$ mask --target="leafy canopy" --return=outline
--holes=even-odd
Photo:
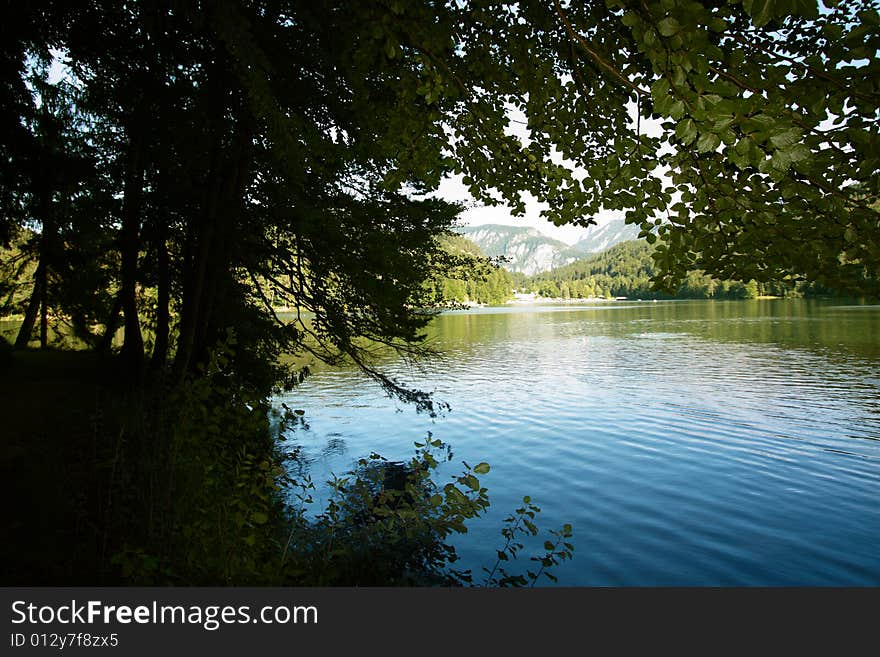
[[[585,222],[601,208],[625,210],[628,222],[640,224],[649,242],[661,237],[656,253],[659,284],[672,289],[689,271],[698,268],[720,278],[768,280],[799,276],[845,289],[876,291],[880,259],[878,240],[878,138],[880,15],[873,1],[815,3],[808,0],[747,0],[740,2],[678,0],[553,3],[470,3],[456,10],[462,27],[450,33],[454,55],[437,73],[454,103],[449,122],[456,141],[456,167],[477,197],[488,200],[491,187],[515,208],[522,209],[520,191],[527,190],[548,204],[545,214],[556,223]],[[502,130],[510,106],[525,115],[530,141],[525,146]]]
[[[321,2],[215,0],[203,3],[46,3],[10,11],[4,50],[3,143],[3,231],[8,237],[11,223],[41,230],[50,218],[36,194],[52,200],[52,223],[68,191],[37,184],[26,163],[38,146],[36,97],[25,82],[34,56],[48,62],[50,47],[64,53],[77,81],[78,136],[93,176],[76,190],[82,208],[91,195],[103,209],[83,234],[118,255],[118,272],[85,278],[118,292],[129,352],[142,353],[138,288],[157,286],[157,320],[147,319],[147,334],[156,333],[154,360],[163,363],[170,330],[176,371],[193,371],[205,363],[209,349],[234,325],[244,345],[241,368],[253,371],[283,349],[311,349],[326,360],[348,355],[375,376],[363,338],[407,351],[430,317],[417,309],[434,304],[437,290],[425,285],[445,258],[434,237],[450,229],[459,208],[428,196],[446,175],[459,174],[477,200],[524,210],[526,193],[546,204],[545,215],[555,222],[588,224],[600,209],[620,210],[654,243],[655,281],[670,290],[695,268],[720,279],[765,281],[801,277],[841,289],[877,291],[880,257],[878,196],[878,1],[743,0],[435,1]],[[274,327],[273,302],[311,312],[310,322]],[[169,329],[168,306],[180,317]]]

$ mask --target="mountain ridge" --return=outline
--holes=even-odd
[[[573,245],[552,238],[529,226],[514,226],[502,224],[487,224],[459,227],[454,230],[475,243],[488,257],[504,257],[503,266],[510,271],[523,273],[529,276],[566,265],[627,240],[635,238],[638,234],[638,227],[626,225],[622,220],[613,220],[604,224],[589,227],[585,236]]]

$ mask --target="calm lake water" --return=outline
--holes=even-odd
[[[464,566],[479,574],[501,544],[501,520],[528,494],[542,509],[538,525],[545,530],[572,523],[576,556],[555,571],[563,585],[880,585],[880,306],[785,300],[731,302],[620,302],[590,306],[499,308],[444,314],[431,325],[430,342],[444,357],[419,371],[392,359],[385,369],[451,404],[453,410],[434,420],[388,397],[356,370],[321,370],[280,401],[305,410],[308,426],[290,433],[290,443],[302,446],[315,481],[344,472],[373,450],[392,460],[409,459],[414,443],[428,432],[452,445],[456,459],[438,477],[442,483],[460,470],[460,461],[489,461],[493,470],[480,480],[489,488],[492,510],[455,541]]]

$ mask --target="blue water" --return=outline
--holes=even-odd
[[[375,451],[394,461],[412,457],[413,443],[429,432],[451,444],[456,458],[438,474],[441,483],[460,470],[460,461],[491,463],[491,472],[483,478],[493,504],[489,512],[453,541],[463,560],[457,566],[472,568],[478,582],[482,566],[493,566],[502,520],[528,494],[543,509],[537,520],[542,530],[574,525],[575,558],[554,570],[562,585],[879,585],[880,576],[880,306],[782,301],[619,303],[582,307],[523,307],[445,314],[431,325],[430,342],[441,358],[418,367],[387,356],[383,369],[449,403],[453,410],[435,420],[386,396],[378,386],[353,369],[320,369],[300,387],[277,401],[306,410],[307,425],[290,433],[289,441],[303,448],[307,466],[317,482],[352,468],[358,458]]]

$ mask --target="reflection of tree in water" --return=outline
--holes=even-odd
[[[342,434],[337,432],[327,434],[327,441],[322,451],[322,456],[326,457],[335,456],[341,456],[345,454],[347,450],[346,441]]]
[[[305,452],[302,445],[294,444],[289,444],[284,446],[283,455],[283,459],[288,476],[298,480],[303,480],[310,474],[311,466],[315,460],[313,457],[309,457]]]
[[[580,308],[535,308],[483,313],[476,311],[467,315],[442,315],[430,326],[428,335],[436,338],[435,347],[461,357],[479,350],[482,345],[504,342],[545,341],[567,334],[614,336],[636,333],[686,333],[718,343],[767,343],[786,348],[801,348],[824,354],[833,353],[871,359],[880,357],[880,345],[874,336],[880,334],[880,314],[875,306],[843,306],[840,301],[804,300],[779,300],[725,301],[679,301],[652,303],[616,302]]]

